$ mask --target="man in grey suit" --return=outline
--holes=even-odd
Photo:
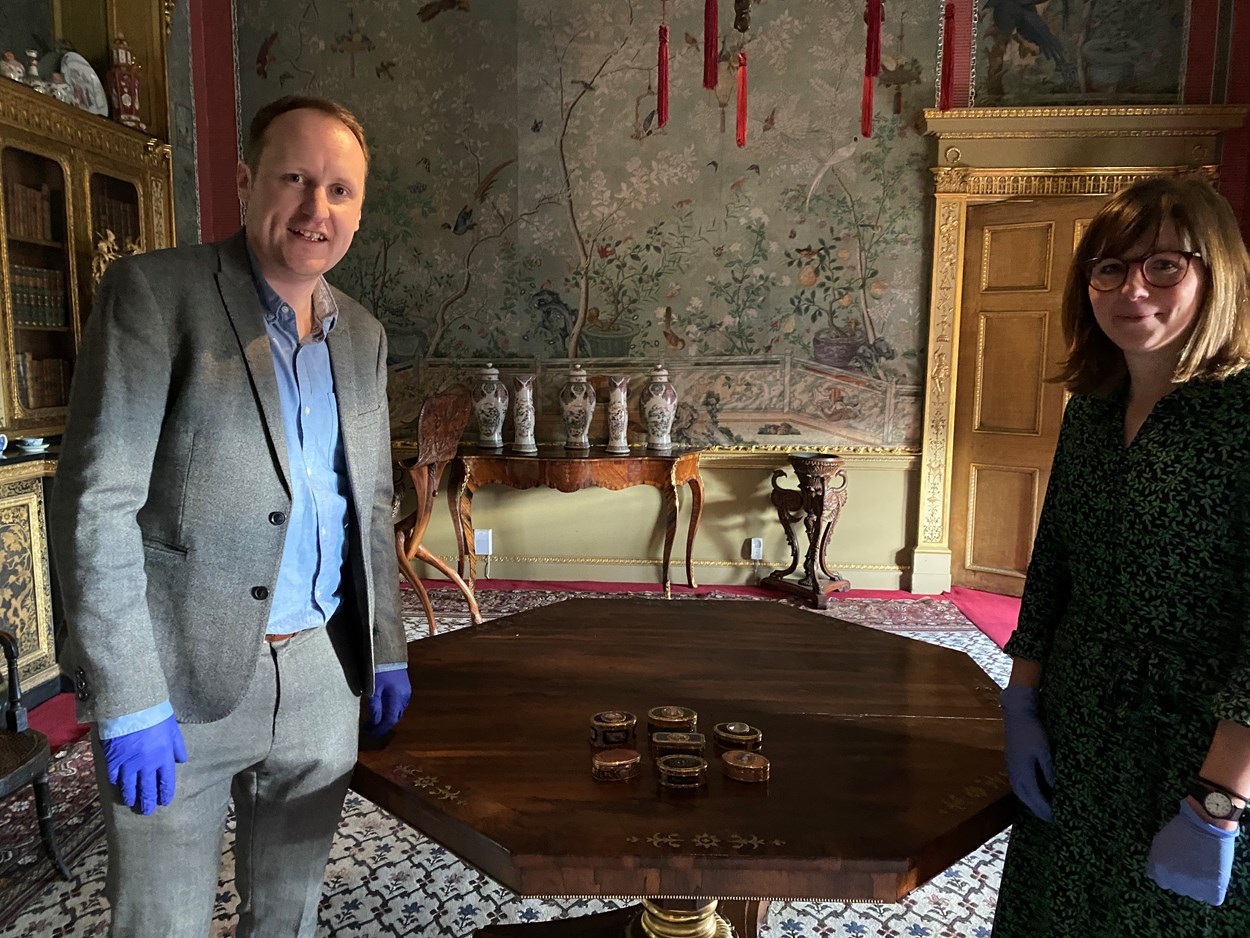
[[[235,799],[239,938],[313,935],[325,865],[357,751],[361,694],[369,698],[367,733],[383,735],[397,722],[410,697],[391,517],[392,490],[384,331],[374,318],[322,278],[346,253],[360,222],[368,160],[363,130],[348,110],[321,98],[283,98],[257,113],[236,181],[246,212],[245,229],[226,241],[117,260],[105,275],[83,338],[51,508],[52,536],[67,625],[61,660],[76,683],[80,719],[91,723],[109,850],[108,883],[113,937],[205,938],[212,918],[228,800]]]

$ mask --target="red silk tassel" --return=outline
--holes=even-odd
[[[866,75],[863,79],[863,84],[861,104],[861,135],[866,138],[872,137],[874,98],[874,78]]]
[[[736,123],[736,145],[740,148],[745,146],[747,134],[747,58],[744,52],[739,51],[738,56],[737,82]]]
[[[704,23],[704,63],[703,86],[708,89],[715,89],[717,85],[717,62],[719,42],[718,29],[718,0],[705,0]]]
[[[939,110],[944,111],[951,109],[952,90],[954,68],[953,55],[955,13],[955,6],[954,2],[947,2],[944,8],[944,18],[942,52],[942,61],[939,90]]]
[[[880,74],[880,34],[883,16],[883,0],[867,0],[865,16],[866,28],[866,51],[863,88],[861,106],[861,134],[865,137],[871,137],[873,118],[873,96],[875,79]]]
[[[658,126],[662,128],[666,125],[669,115],[669,64],[668,60],[669,46],[669,30],[667,25],[663,24],[659,28],[657,111]]]

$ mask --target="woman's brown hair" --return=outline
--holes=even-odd
[[[1226,200],[1203,180],[1178,176],[1143,179],[1111,196],[1084,231],[1068,275],[1062,310],[1062,324],[1068,357],[1056,379],[1074,393],[1107,395],[1121,385],[1127,374],[1123,353],[1097,325],[1089,299],[1087,265],[1098,257],[1120,257],[1144,240],[1152,244],[1163,226],[1171,222],[1184,248],[1201,256],[1194,264],[1205,285],[1194,327],[1181,352],[1174,378],[1176,382],[1227,377],[1250,364],[1250,258],[1234,215]]]

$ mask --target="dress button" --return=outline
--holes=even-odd
[[[271,524],[275,526],[279,526],[285,523],[286,519],[285,513],[278,511],[274,511],[269,514],[268,519]]]
[[[263,601],[268,598],[269,594],[268,588],[261,586],[256,586],[251,589],[251,594],[254,599]]]

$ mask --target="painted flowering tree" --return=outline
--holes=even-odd
[[[568,311],[564,351],[569,358],[583,354],[627,354],[648,305],[654,305],[664,281],[684,269],[686,255],[680,233],[674,241],[666,237],[665,226],[680,227],[680,222],[664,222],[665,211],[653,220],[644,217],[665,202],[665,194],[693,177],[694,147],[678,151],[638,150],[638,144],[650,138],[654,124],[653,90],[654,52],[642,39],[652,33],[636,20],[632,2],[592,10],[551,1],[526,6],[539,35],[547,41],[548,70],[539,78],[542,118],[535,118],[535,133],[554,127],[545,155],[559,192],[572,255],[566,257],[562,283],[568,295],[576,295],[576,306],[558,298]],[[621,121],[621,114],[635,114],[633,121]],[[548,241],[547,248],[559,251],[557,243]]]
[[[900,135],[899,120],[878,120],[872,141],[861,141],[853,159],[830,167],[817,188],[805,192],[797,186],[783,191],[783,205],[800,217],[814,216],[829,222],[824,234],[785,250],[786,265],[794,271],[798,289],[789,299],[793,313],[819,327],[812,335],[812,357],[821,364],[864,371],[879,378],[899,377],[897,340],[890,335],[889,322],[893,309],[887,298],[893,288],[885,271],[884,256],[910,241],[920,218],[917,206],[888,195],[908,170],[914,174],[916,158],[889,144]],[[914,361],[915,349],[904,350]]]

